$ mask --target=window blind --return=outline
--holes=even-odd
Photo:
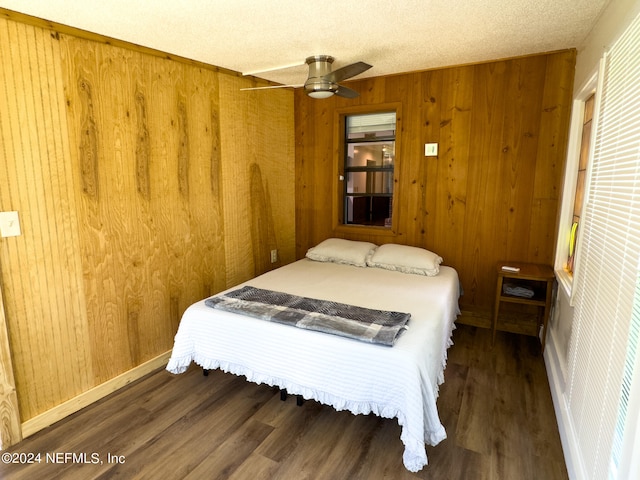
[[[620,404],[613,439],[612,451],[610,463],[609,476],[611,479],[626,478],[628,472],[620,472],[621,462],[625,454],[625,447],[624,443],[625,437],[625,428],[632,428],[633,423],[629,424],[627,419],[633,400],[632,395],[634,375],[634,367],[637,368],[640,363],[637,358],[640,347],[640,273],[636,281],[636,287],[635,298],[628,342],[626,359],[622,379]],[[636,370],[636,379],[640,373]],[[636,406],[640,400],[636,399]],[[631,419],[632,423],[638,419]],[[629,456],[629,447],[626,452]]]
[[[347,116],[347,132],[350,133],[369,132],[390,131],[395,131],[396,127],[396,111],[392,112],[385,112],[368,114],[354,115]]]
[[[640,15],[608,51],[604,63],[603,85],[599,87],[600,105],[595,135],[594,156],[590,173],[575,276],[576,293],[572,335],[570,343],[567,402],[580,452],[583,473],[592,479],[615,478],[619,451],[623,436],[624,418],[628,401],[624,393],[624,382],[631,382],[637,346],[638,336],[631,330],[636,282],[640,265],[640,114]],[[614,446],[614,435],[618,437]]]

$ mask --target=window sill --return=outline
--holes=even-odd
[[[573,291],[573,276],[568,273],[564,268],[560,268],[555,270],[555,275],[560,288],[564,288],[563,289],[566,295],[570,300],[570,305],[573,306],[572,289]]]
[[[396,233],[392,228],[388,227],[374,226],[352,225],[339,225],[334,228],[334,233],[349,234],[361,234],[370,236],[387,237],[391,238],[396,237]]]

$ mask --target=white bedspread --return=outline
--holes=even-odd
[[[206,369],[217,369],[244,376],[250,381],[284,388],[290,393],[313,399],[339,410],[348,410],[355,414],[374,414],[387,418],[397,418],[402,428],[401,439],[405,447],[403,462],[408,471],[417,471],[427,464],[425,444],[435,445],[447,437],[436,408],[439,385],[443,382],[446,355],[458,310],[459,283],[456,270],[442,265],[438,276],[432,277],[407,274],[375,268],[356,267],[303,259],[253,279],[244,284],[308,297],[324,299],[371,308],[412,313],[408,330],[402,334],[393,347],[375,345],[324,333],[315,332],[212,309],[200,301],[189,307],[182,317],[167,370],[173,373],[183,373],[192,361]]]

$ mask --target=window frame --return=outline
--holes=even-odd
[[[581,236],[582,228],[578,228],[577,243],[578,247],[575,254],[573,274],[569,273],[565,268],[569,254],[569,247],[573,217],[578,174],[582,142],[584,113],[586,101],[595,93],[595,98],[593,107],[594,111],[591,122],[591,141],[589,147],[583,204],[586,203],[589,193],[588,188],[593,160],[595,145],[594,140],[597,126],[600,107],[601,87],[603,80],[603,65],[601,60],[598,68],[582,86],[574,98],[570,124],[570,129],[560,213],[558,223],[554,269],[559,286],[565,290],[570,306],[574,305],[575,292],[573,286],[576,273],[579,269]]]
[[[336,109],[334,115],[334,129],[333,136],[334,140],[333,177],[333,226],[334,234],[361,234],[378,237],[393,237],[397,235],[398,215],[399,181],[398,181],[401,164],[401,154],[400,135],[402,128],[401,103],[396,102],[351,106]],[[346,149],[345,132],[346,117],[350,115],[372,114],[393,111],[396,115],[395,154],[393,177],[392,210],[391,226],[344,224],[344,203],[345,153]]]

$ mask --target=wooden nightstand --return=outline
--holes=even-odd
[[[542,308],[542,315],[537,317],[536,336],[541,324],[542,329],[541,347],[544,352],[549,315],[551,307],[553,286],[555,276],[552,267],[547,265],[523,263],[519,262],[501,261],[496,266],[498,276],[492,326],[494,341],[498,323],[500,304],[504,302],[536,306]],[[504,285],[515,288],[516,292],[519,288],[525,288],[533,291],[533,296],[529,298],[504,292]],[[520,271],[516,272],[503,270],[503,266],[517,267]]]

